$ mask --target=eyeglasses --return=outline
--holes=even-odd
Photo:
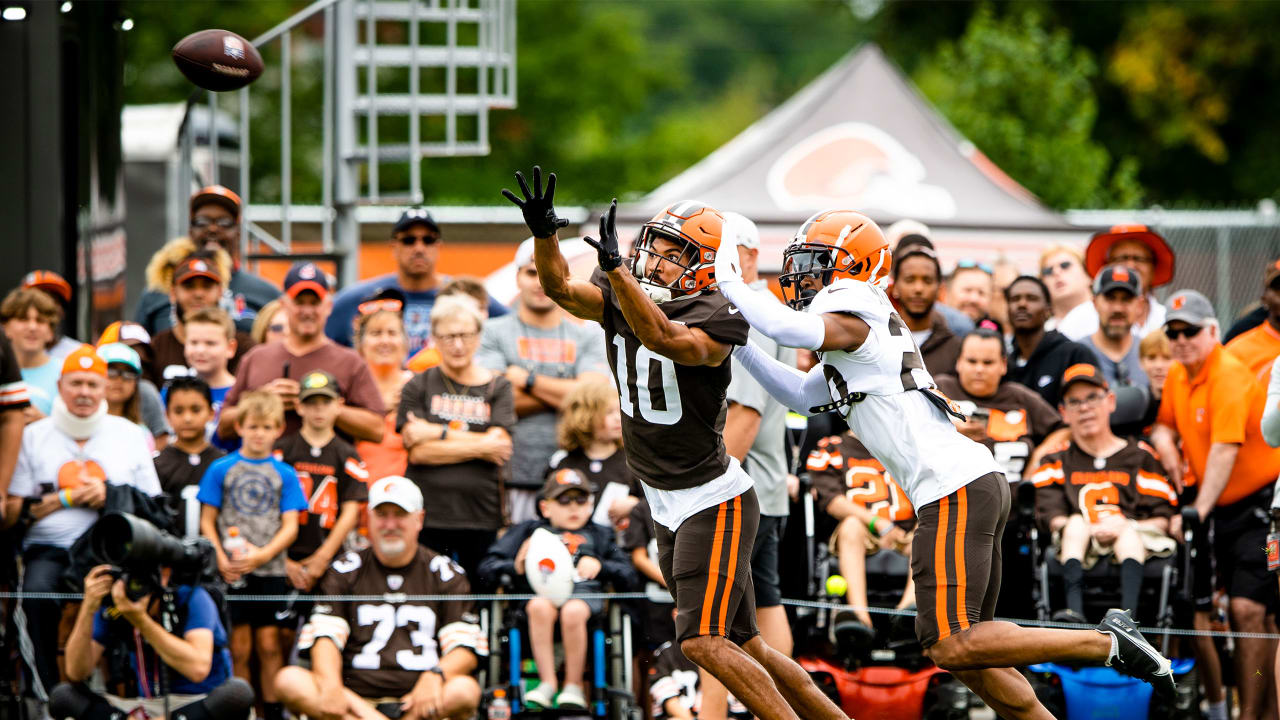
[[[576,505],[586,505],[591,503],[594,498],[589,495],[585,495],[578,493],[566,493],[555,498],[555,502],[561,506]]]
[[[1070,269],[1073,263],[1071,260],[1064,260],[1056,264],[1053,264],[1042,267],[1041,272],[1041,277],[1047,277],[1051,275],[1056,271],[1060,272],[1064,272]]]
[[[439,345],[444,345],[451,344],[456,342],[461,343],[466,343],[475,340],[479,333],[474,331],[470,332],[441,335],[436,335],[432,336],[435,343]]]
[[[383,299],[372,300],[361,303],[356,307],[360,315],[369,315],[381,311],[386,311],[396,313],[402,312],[403,304],[400,300],[393,298],[381,298]]]
[[[192,227],[203,228],[211,226],[215,226],[222,229],[228,229],[236,226],[236,221],[234,218],[226,217],[214,219],[203,216],[197,216],[192,218],[190,223]]]
[[[420,242],[427,246],[432,245],[439,241],[440,237],[429,235],[418,235],[406,234],[397,238],[398,242],[405,247],[410,247]]]
[[[1123,254],[1121,255],[1114,255],[1109,258],[1109,263],[1124,264],[1130,264],[1153,265],[1155,261],[1153,257],[1145,255],[1135,254]]]
[[[980,262],[970,259],[962,259],[956,263],[956,270],[969,269],[977,269],[989,275],[994,275],[994,269],[992,265]]]
[[[1166,327],[1164,333],[1169,340],[1177,340],[1180,336],[1189,339],[1194,338],[1203,330],[1202,326],[1188,325],[1181,328]]]
[[[140,373],[128,367],[108,366],[107,373],[108,377],[113,379],[134,380],[138,380]]]
[[[1073,398],[1064,400],[1063,405],[1066,409],[1077,410],[1096,405],[1102,401],[1106,397],[1106,393],[1092,393],[1082,398]]]
[[[275,323],[268,325],[268,331],[272,333],[284,333],[287,329],[285,324],[281,323]]]

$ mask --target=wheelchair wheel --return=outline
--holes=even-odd
[[[643,720],[643,714],[640,708],[627,693],[611,694],[608,704],[607,714],[608,720]]]

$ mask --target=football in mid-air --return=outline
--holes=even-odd
[[[236,33],[218,29],[208,29],[191,34],[179,41],[172,49],[172,58],[183,75],[195,85],[210,91],[229,91],[244,87],[259,77],[264,67],[261,55],[251,43]]]

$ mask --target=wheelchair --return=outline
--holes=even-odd
[[[1026,672],[1039,698],[1056,717],[1094,717],[1082,708],[1126,708],[1126,717],[1179,720],[1200,719],[1198,679],[1193,658],[1171,658],[1178,689],[1174,699],[1167,701],[1153,695],[1150,685],[1106,667],[1076,668],[1053,663],[1032,664]],[[1189,616],[1193,591],[1194,544],[1193,534],[1198,522],[1184,518],[1184,541],[1170,558],[1148,558],[1144,564],[1143,584],[1135,619],[1144,628],[1171,629],[1179,616]],[[1034,517],[1035,486],[1025,481],[1016,488],[1016,522],[1029,544],[1033,572],[1032,597],[1038,620],[1049,621],[1055,608],[1065,607],[1062,564],[1056,558],[1049,538],[1042,535]],[[1119,567],[1103,559],[1083,574],[1085,616],[1091,621],[1100,620],[1109,608],[1120,607]],[[1168,656],[1171,635],[1163,633],[1157,647]]]
[[[819,688],[850,716],[866,720],[967,720],[970,707],[978,698],[951,674],[938,668],[924,655],[915,634],[914,615],[873,614],[874,638],[859,647],[839,648],[830,636],[836,609],[800,607],[794,631],[797,663],[809,673]],[[894,607],[900,599],[911,569],[906,555],[892,550],[882,550],[866,558],[867,603],[873,607]],[[814,540],[817,526],[811,494],[803,492],[804,514],[810,572],[809,595],[816,600],[825,600],[826,579],[838,571],[838,561],[824,542]]]
[[[633,695],[633,629],[631,619],[618,600],[606,600],[603,613],[587,622],[588,640],[586,685],[588,708],[531,710],[524,706],[523,695],[537,684],[537,677],[528,640],[524,600],[494,599],[481,612],[487,630],[490,651],[488,661],[481,674],[481,687],[485,688],[478,716],[484,718],[497,689],[504,689],[512,717],[534,718],[577,717],[589,716],[603,720],[642,720],[643,710]],[[505,574],[498,583],[503,592],[512,592],[516,583]],[[563,650],[557,642],[557,658]]]

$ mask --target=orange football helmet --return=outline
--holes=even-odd
[[[779,281],[785,301],[794,309],[804,309],[817,292],[816,288],[802,289],[800,283],[806,277],[818,277],[823,287],[839,279],[851,279],[867,282],[883,289],[888,283],[891,264],[891,254],[886,238],[876,223],[861,213],[849,210],[826,210],[818,213],[804,222],[784,252],[782,272]]]
[[[660,303],[681,295],[693,294],[714,286],[714,268],[715,256],[720,244],[724,218],[719,212],[699,201],[690,200],[675,203],[663,209],[643,226],[633,248],[631,270],[653,300]],[[664,262],[678,266],[683,270],[680,276],[669,283],[663,283],[658,274]],[[653,244],[658,238],[682,245],[678,258],[656,250]],[[650,255],[659,259],[652,271],[646,272]]]

